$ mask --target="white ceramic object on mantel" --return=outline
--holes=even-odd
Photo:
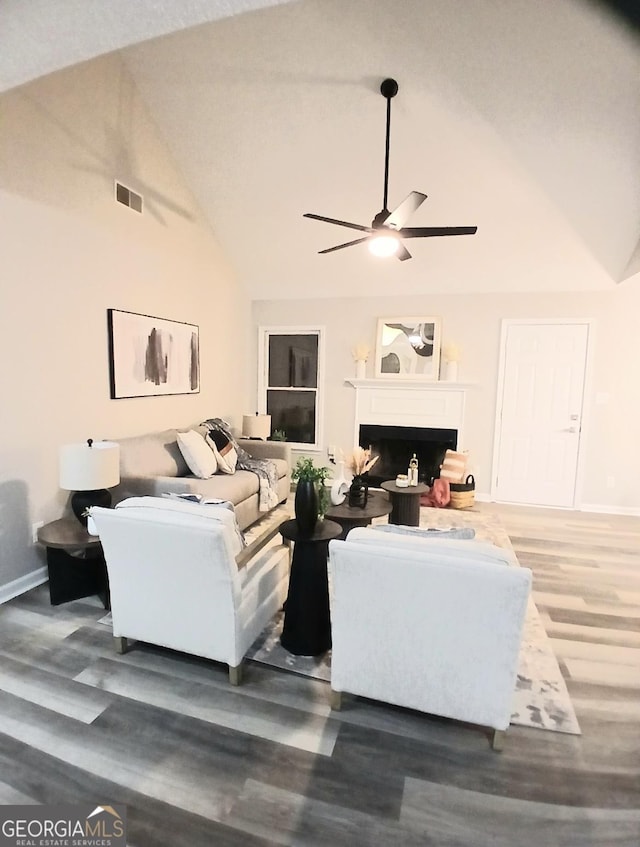
[[[366,375],[366,360],[356,360],[356,379],[365,379]]]
[[[345,462],[341,460],[338,464],[338,472],[332,484],[330,494],[331,504],[335,506],[339,505],[343,503],[349,490],[349,484],[345,478],[344,471]]]
[[[445,380],[449,382],[456,382],[458,379],[458,361],[446,361]]]
[[[94,519],[89,514],[87,517],[87,531],[89,535],[95,536],[99,535]]]

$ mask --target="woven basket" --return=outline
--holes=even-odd
[[[463,509],[472,508],[475,503],[475,481],[473,475],[468,475],[464,483],[450,483],[450,507],[456,509]]]

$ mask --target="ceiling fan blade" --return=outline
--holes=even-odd
[[[319,254],[325,254],[351,246],[358,244],[364,241],[368,240],[368,236],[345,243],[329,248],[319,251]]]
[[[411,216],[422,204],[427,199],[427,195],[420,192],[412,191],[403,202],[393,210],[385,220],[384,224],[395,229],[401,229]]]
[[[411,258],[413,257],[402,243],[400,243],[396,255],[400,261],[404,261]]]
[[[409,238],[443,236],[468,235],[476,234],[477,226],[472,227],[425,227],[403,228],[398,232],[402,238]]]
[[[306,213],[302,215],[304,217],[325,222],[365,232],[372,232],[371,227],[361,225],[335,219],[310,213]]]

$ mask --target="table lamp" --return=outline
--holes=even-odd
[[[260,414],[256,412],[254,415],[243,415],[243,424],[242,433],[244,438],[267,440],[271,434],[271,415],[265,414]]]
[[[86,528],[87,522],[86,509],[94,505],[109,507],[111,503],[111,494],[107,489],[117,485],[120,480],[120,472],[119,463],[120,449],[117,443],[107,441],[95,442],[89,438],[86,443],[65,445],[60,448],[59,459],[59,483],[61,488],[74,492],[71,498],[71,508],[78,519]]]

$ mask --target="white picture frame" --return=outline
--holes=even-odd
[[[108,325],[110,392],[111,399],[117,399],[177,394],[194,394],[200,392],[199,335],[199,326],[191,324],[113,309],[107,309]]]

